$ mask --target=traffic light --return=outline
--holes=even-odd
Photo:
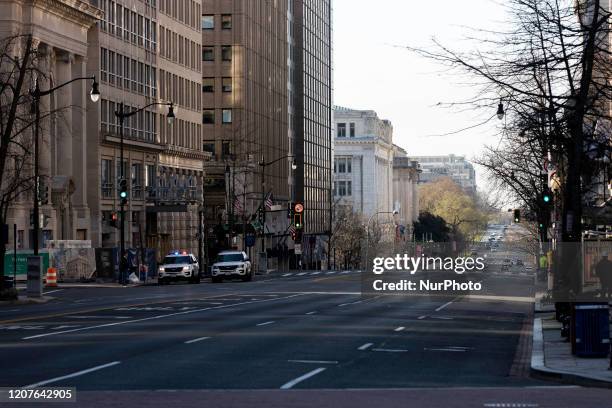
[[[293,219],[293,223],[295,227],[296,230],[300,230],[303,229],[302,214],[300,213],[295,213]]]
[[[40,203],[44,205],[48,204],[49,203],[49,199],[48,190],[45,182],[43,178],[42,177],[39,181],[38,186],[38,198]]]
[[[513,219],[515,223],[520,223],[520,219],[521,217],[520,213],[520,209],[514,209],[513,214]]]
[[[119,195],[121,200],[121,204],[124,205],[127,203],[128,194],[127,187],[127,180],[123,177],[119,182],[120,190]]]
[[[116,212],[113,212],[111,215],[109,222],[109,225],[116,228],[117,226],[118,216]]]
[[[302,202],[297,202],[293,204],[293,208],[292,214],[293,212],[293,226],[294,224],[296,230],[300,230],[304,228],[303,219],[304,206]]]

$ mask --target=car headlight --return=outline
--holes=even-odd
[[[163,267],[159,267],[159,272],[164,272],[165,270],[165,268]]]
[[[183,272],[187,272],[190,271],[190,267],[188,266],[184,266],[182,269]]]

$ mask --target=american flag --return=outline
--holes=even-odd
[[[272,195],[272,193],[270,192],[267,197],[265,203],[266,207],[270,210],[273,204]]]
[[[233,206],[234,212],[239,214],[242,213],[243,209],[239,199],[237,196],[235,196]]]
[[[294,225],[292,224],[290,224],[288,230],[289,234],[291,235],[295,234],[296,230]]]

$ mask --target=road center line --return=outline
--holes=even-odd
[[[409,351],[406,349],[395,349],[377,348],[373,348],[372,351],[383,352],[390,352],[394,353],[405,352]]]
[[[93,372],[106,368],[120,364],[120,361],[115,361],[110,363],[94,367],[63,376],[54,378],[36,383],[28,385],[22,388],[29,389],[39,387],[48,384],[57,382],[63,380],[76,377]]]
[[[366,343],[364,344],[357,349],[362,351],[367,349],[373,345],[373,343]]]
[[[425,319],[427,316],[428,315],[421,315],[423,316],[419,316],[418,319],[419,320]]]
[[[310,311],[312,312],[307,312],[306,315],[312,315],[318,312],[314,311]]]
[[[268,321],[266,322],[260,323],[255,326],[263,326],[275,323],[275,321]]]
[[[190,340],[183,342],[186,344],[190,344],[194,343],[208,339],[210,339],[210,337],[202,337],[198,338]]]
[[[318,374],[322,372],[327,369],[324,367],[320,367],[307,373],[288,382],[284,384],[279,388],[281,389],[290,389],[294,386],[301,382]]]
[[[270,299],[266,299],[258,301],[251,301],[219,306],[213,307],[209,307],[166,314],[137,319],[91,326],[81,328],[36,335],[22,338],[22,340],[26,340],[75,332],[99,328],[116,326],[121,325],[165,318],[211,310],[225,309],[225,308],[245,305],[280,300],[287,299],[305,295],[303,294],[296,294],[288,296]]]
[[[393,330],[396,332],[400,332],[406,329],[404,328],[406,327],[397,327],[397,328]]]

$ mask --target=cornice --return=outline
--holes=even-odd
[[[39,8],[49,13],[54,14],[62,18],[67,19],[74,23],[79,24],[88,28],[95,24],[98,21],[102,19],[104,15],[103,11],[87,2],[82,0],[30,0],[33,7]]]

